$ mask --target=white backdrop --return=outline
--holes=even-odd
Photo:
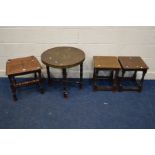
[[[146,79],[155,79],[155,27],[151,26],[152,27],[109,27],[105,26],[101,27],[66,27],[63,26],[59,27],[13,27],[11,26],[7,27],[1,26],[0,29],[0,76],[5,76],[5,66],[7,59],[26,56],[35,55],[40,61],[40,56],[42,52],[49,48],[57,46],[72,46],[77,47],[83,50],[86,55],[86,59],[84,63],[84,77],[87,78],[92,77],[92,57],[95,55],[125,56],[140,56],[143,58],[150,68],[147,74]],[[78,66],[69,70],[69,77],[79,77]],[[61,73],[60,70],[52,69],[54,77],[61,77]],[[45,67],[43,70],[45,76],[46,76]]]

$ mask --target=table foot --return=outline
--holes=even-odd
[[[68,92],[64,91],[63,96],[64,94],[64,98],[68,98]]]
[[[13,95],[13,100],[16,101],[18,100],[16,95]]]
[[[41,95],[42,94],[46,93],[45,92],[43,88],[41,89],[40,90]]]
[[[83,86],[80,82],[79,87],[81,89],[83,89]]]

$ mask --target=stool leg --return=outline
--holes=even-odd
[[[135,71],[133,75],[133,80],[136,80],[137,75],[137,71]]]
[[[144,70],[142,76],[141,81],[140,79],[139,92],[141,92],[143,88],[143,86],[144,78],[147,71],[148,70]]]
[[[113,79],[114,71],[111,71],[109,80],[111,81],[109,82],[113,82]]]
[[[13,83],[16,84],[17,83],[15,77],[12,77]]]
[[[52,84],[51,83],[50,71],[49,66],[46,66],[48,79],[48,84]]]
[[[37,80],[37,73],[35,71],[34,75],[34,79]]]
[[[122,86],[123,87],[121,83],[123,81],[125,73],[125,70],[122,70],[122,76],[120,77],[119,84],[119,91],[122,91],[123,90]]]
[[[39,77],[38,75],[39,80],[38,85],[39,85],[40,93],[43,94],[44,92],[44,90],[42,86],[42,82],[41,71],[39,71],[38,73]]]
[[[114,78],[113,83],[113,91],[115,91],[119,89],[118,86],[119,88],[118,79],[119,70],[117,70],[116,69]]]
[[[63,95],[64,93],[64,98],[67,98],[68,97],[67,86],[67,75],[66,68],[64,68],[62,69],[63,79],[63,86],[64,92]]]
[[[82,89],[83,87],[83,63],[81,63],[80,66],[80,79],[79,88]]]
[[[96,81],[97,73],[98,72],[96,68],[94,68],[93,79],[93,90],[96,91],[97,89]]]
[[[34,76],[34,78],[37,79],[37,73],[35,71]]]
[[[10,87],[12,91],[13,100],[16,101],[17,101],[16,90],[15,84],[14,81],[14,77],[9,76],[8,78],[9,78],[10,83]]]

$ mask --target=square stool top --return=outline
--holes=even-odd
[[[105,69],[120,69],[121,67],[117,58],[118,57],[110,56],[94,56],[93,58],[94,64],[94,68]]]
[[[9,75],[15,75],[26,74],[30,72],[36,71],[41,69],[41,66],[39,62],[36,57],[32,56],[28,56],[30,57],[17,58],[8,60],[6,64],[6,74]]]
[[[123,69],[127,69],[131,70],[129,69],[134,70],[147,70],[149,68],[142,59],[141,57],[137,57],[131,56],[133,57],[126,56],[122,56],[124,57],[121,56],[119,57],[118,58],[120,63]]]

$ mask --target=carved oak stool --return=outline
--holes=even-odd
[[[12,91],[14,101],[18,100],[17,99],[16,92],[16,88],[24,86],[28,86],[34,84],[38,84],[40,89],[40,92],[43,93],[44,91],[41,85],[42,78],[41,77],[41,66],[38,60],[33,56],[28,56],[30,57],[26,57],[13,59],[8,60],[6,64],[6,73],[8,76],[10,82],[10,86]],[[16,76],[25,75],[27,74],[34,74],[34,79],[32,80],[21,82],[17,82],[15,78]]]
[[[120,78],[120,84],[119,89],[120,91],[124,90],[129,91],[137,91],[141,92],[143,87],[143,83],[145,75],[147,72],[147,71],[149,68],[142,59],[141,57],[121,57],[121,56],[118,58],[122,68],[122,76]],[[133,82],[136,84],[133,86],[125,86],[123,85],[123,81],[126,81],[124,80]],[[140,71],[142,72],[142,76],[140,80],[137,79],[137,72],[138,72]],[[133,72],[133,75],[129,77],[130,76],[125,76],[125,74],[128,70],[128,72]]]
[[[111,56],[94,56],[93,58],[94,66],[93,83],[93,89],[96,90],[109,90],[116,91],[118,88],[118,77],[119,71],[121,68],[121,67],[118,61],[117,57]],[[97,81],[100,79],[103,80],[108,80],[112,82],[112,86],[101,86],[97,85]],[[101,71],[105,72],[106,71],[110,71],[110,75],[105,75],[107,76],[103,75],[104,76],[99,75],[99,72]]]

